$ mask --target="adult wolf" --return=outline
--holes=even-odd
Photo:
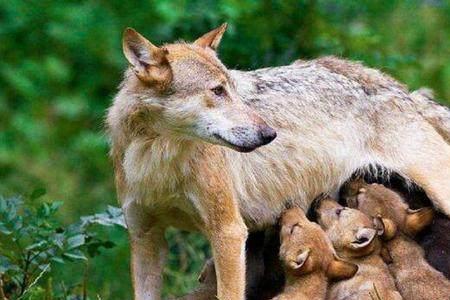
[[[125,30],[123,41],[124,53],[130,65],[109,113],[107,121],[110,136],[118,193],[129,229],[132,252],[132,274],[136,299],[159,299],[162,268],[167,247],[164,238],[165,227],[172,226],[202,232],[211,242],[216,267],[219,299],[243,299],[245,286],[245,263],[244,246],[248,229],[260,228],[274,223],[286,206],[298,206],[305,210],[317,195],[335,190],[358,169],[378,165],[401,174],[415,182],[425,190],[437,208],[450,215],[450,147],[441,135],[449,133],[436,120],[449,121],[450,112],[419,95],[412,97],[404,86],[379,72],[341,59],[327,57],[311,61],[298,61],[290,65],[247,72],[228,70],[217,57],[215,52],[226,28],[225,24],[190,43],[181,42],[157,47],[132,29]],[[420,99],[420,107],[427,110],[426,114],[417,110],[416,99]]]

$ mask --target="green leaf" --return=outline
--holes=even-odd
[[[30,251],[35,249],[40,248],[48,244],[48,242],[44,240],[38,242],[33,244],[26,247],[25,250]]]
[[[0,233],[7,235],[9,235],[13,232],[12,231],[8,229],[5,225],[6,224],[0,223]]]
[[[8,258],[5,257],[0,255],[0,274],[2,274],[10,270],[12,266],[12,265]]]
[[[114,242],[110,241],[107,241],[103,243],[102,246],[108,249],[115,247],[116,244]]]
[[[57,263],[64,264],[64,260],[60,257],[56,256],[51,258],[50,259],[50,260]]]
[[[111,216],[116,217],[121,217],[123,214],[123,212],[121,208],[116,207],[109,205],[108,204],[107,211]]]
[[[45,188],[38,188],[36,189],[31,193],[30,198],[31,200],[35,200],[45,195],[47,192]]]
[[[72,249],[77,248],[85,244],[85,235],[81,234],[79,235],[78,235],[71,237],[67,240],[68,249]]]
[[[64,257],[75,260],[87,260],[87,257],[80,251],[75,251],[71,252],[67,252],[63,254]]]
[[[64,241],[65,239],[64,234],[59,233],[54,236],[53,241],[54,245],[56,245],[59,249],[63,249],[64,247]]]
[[[52,212],[56,212],[63,204],[63,202],[61,201],[55,201],[51,203],[50,202],[49,207]]]

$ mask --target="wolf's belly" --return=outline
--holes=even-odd
[[[352,173],[343,172],[337,176],[327,176],[321,172],[319,167],[316,176],[294,176],[288,172],[265,172],[265,176],[259,176],[251,177],[247,180],[243,180],[241,184],[235,185],[240,211],[249,229],[260,229],[264,227],[270,226],[276,223],[280,215],[286,208],[294,206],[299,207],[306,212],[314,199],[325,193],[334,194],[338,188]]]
[[[348,152],[338,151],[330,147],[323,149],[315,149],[311,147],[303,147],[294,141],[291,146],[281,140],[257,150],[249,155],[228,151],[229,171],[233,181],[235,195],[238,200],[241,213],[249,228],[259,228],[274,224],[280,215],[287,207],[296,206],[306,211],[314,199],[324,193],[332,194],[359,168],[367,164],[367,159],[356,151]],[[338,143],[335,147],[339,147]]]

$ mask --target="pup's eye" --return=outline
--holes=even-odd
[[[225,88],[221,85],[219,85],[210,90],[217,96],[224,96],[226,92],[225,93]]]
[[[337,208],[339,209],[335,209],[337,210],[335,211],[337,216],[341,216],[340,215],[344,209],[345,208]]]

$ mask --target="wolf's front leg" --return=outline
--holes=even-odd
[[[165,228],[156,223],[154,218],[141,207],[134,204],[124,207],[124,212],[129,232],[131,247],[131,269],[135,300],[159,300],[161,297],[162,279],[163,269],[167,252],[167,244],[164,236]]]
[[[189,186],[188,194],[191,202],[196,207],[202,221],[199,228],[209,240],[212,248],[217,280],[217,295],[219,300],[244,300],[246,283],[245,272],[245,245],[247,237],[247,229],[239,210],[238,200],[234,197],[232,177],[226,172],[227,166],[222,153],[212,148],[204,152],[202,158],[197,160],[199,171],[195,173]]]
[[[215,184],[223,182],[210,177],[204,182],[200,182],[206,186],[200,186],[194,200],[199,206],[199,211],[203,220],[202,230],[210,242],[212,249],[217,281],[217,295],[219,300],[241,300],[245,299],[245,245],[247,237],[247,229],[240,214],[237,203],[231,193],[229,186],[218,186]]]
[[[247,236],[247,230],[242,221],[236,219],[236,222],[230,223],[209,233],[209,238],[212,248],[216,271],[217,281],[217,295],[219,300],[241,300],[245,299],[245,249],[245,244]]]

